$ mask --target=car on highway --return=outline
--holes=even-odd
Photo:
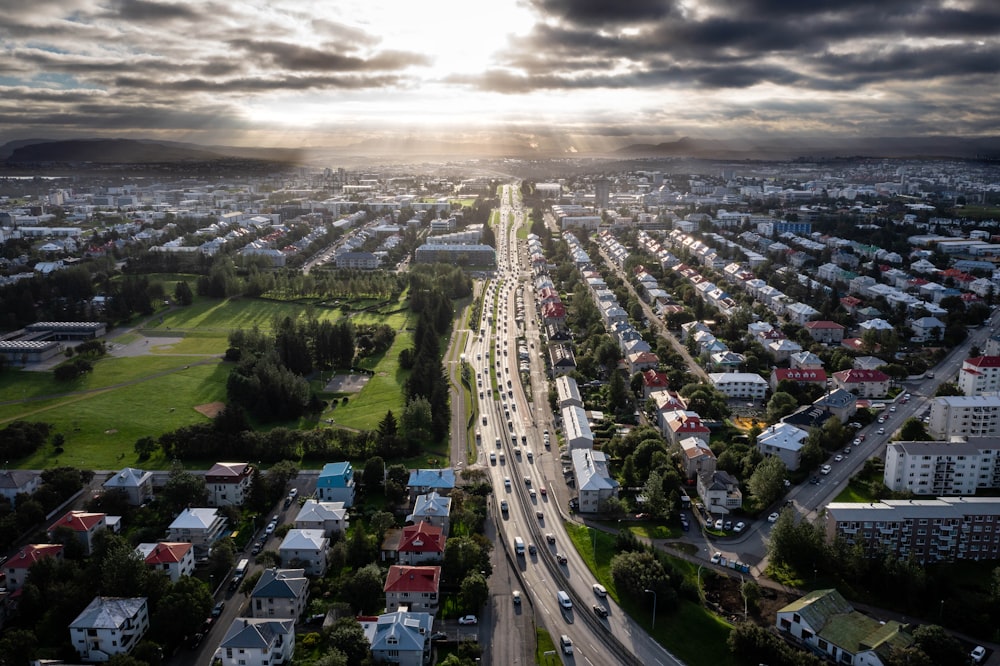
[[[489,457],[491,464],[496,464],[497,462],[497,457],[495,452],[491,452]]]
[[[568,561],[567,557],[562,553],[560,552],[556,554],[556,558],[559,564],[565,565]]]
[[[545,486],[539,486],[538,491],[542,496],[546,496],[547,495],[547,491]]]
[[[528,551],[530,555],[536,555],[537,553],[537,548],[533,543],[529,543],[528,546]]]
[[[507,513],[509,510],[509,506],[507,501],[505,500],[501,500],[500,504],[500,508],[503,513]]]
[[[773,512],[768,516],[767,520],[771,523],[775,523],[779,518],[779,513],[777,512]]]
[[[509,477],[505,477],[504,480],[504,485],[506,490],[510,491],[511,489],[511,481]]]
[[[599,597],[606,598],[607,592],[605,587],[599,583],[594,583],[592,587],[593,592]]]
[[[554,544],[556,540],[554,535],[551,533],[546,533],[545,536],[546,541],[550,544]]]
[[[514,605],[521,605],[521,592],[516,590],[512,592],[512,601]]]
[[[463,626],[474,625],[478,624],[478,620],[477,616],[469,614],[471,615],[466,615],[458,619],[458,624]]]
[[[567,655],[573,654],[573,646],[572,641],[568,635],[563,634],[560,638],[560,646],[563,653]]]
[[[604,607],[598,604],[593,604],[592,607],[593,612],[600,618],[606,618],[608,615],[608,610]]]
[[[540,521],[544,520],[544,515],[542,511],[539,510],[535,512],[536,518]]]

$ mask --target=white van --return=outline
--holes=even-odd
[[[572,609],[573,606],[570,598],[566,592],[560,589],[557,593],[557,598],[561,607],[565,609]]]

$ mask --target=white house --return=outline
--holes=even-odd
[[[254,618],[289,618],[297,621],[304,614],[308,600],[309,582],[302,569],[286,569],[268,568],[263,571],[250,596],[250,610]]]
[[[213,544],[221,537],[226,525],[226,518],[215,508],[187,508],[178,515],[168,528],[167,533],[167,540],[177,542],[187,542],[194,545],[197,557],[207,553]]]
[[[327,502],[308,499],[302,506],[294,521],[294,526],[299,529],[315,529],[322,530],[325,536],[331,537],[336,533],[342,533],[346,531],[349,520],[346,507],[343,502]]]
[[[833,662],[858,666],[885,666],[892,650],[909,646],[913,641],[912,636],[904,632],[904,626],[895,621],[881,622],[873,617],[858,612],[834,589],[815,590],[777,611],[776,625],[780,632],[789,634]]]
[[[205,483],[209,492],[208,501],[211,506],[241,506],[249,493],[254,468],[249,463],[241,462],[221,462],[216,464],[205,474]]]
[[[279,555],[283,563],[293,566],[300,567],[309,575],[316,576],[323,576],[327,566],[327,553],[329,546],[329,538],[325,536],[322,530],[302,529],[290,529],[279,547]]]
[[[697,487],[700,496],[709,512],[715,514],[727,514],[742,506],[742,496],[737,479],[728,473],[721,471],[707,472],[698,476]]]
[[[441,566],[418,566],[392,565],[389,569],[384,586],[387,612],[392,612],[402,608],[434,614],[438,611],[440,599],[439,591],[441,570]]]
[[[417,523],[426,522],[441,528],[444,536],[448,535],[450,527],[450,513],[452,502],[450,497],[442,496],[435,492],[416,496],[413,511],[406,518],[407,522]]]
[[[958,386],[964,395],[973,396],[1000,392],[1000,356],[979,356],[973,358],[969,358],[964,361],[958,375]]]
[[[731,398],[757,400],[763,400],[768,390],[768,382],[759,375],[754,373],[709,373],[708,377],[714,387]]]
[[[772,455],[776,456],[782,460],[788,470],[793,471],[798,469],[801,461],[801,451],[808,435],[804,430],[784,422],[770,426],[758,435],[756,441],[758,450],[765,456]]]
[[[152,473],[134,468],[126,467],[113,475],[101,485],[107,491],[115,490],[124,492],[128,498],[129,504],[137,506],[153,496]]]
[[[146,564],[155,570],[165,573],[172,582],[177,582],[181,576],[193,576],[195,566],[194,549],[192,543],[182,542],[159,542],[157,543],[140,543],[135,550],[144,560]]]
[[[595,513],[599,511],[602,500],[612,497],[618,497],[620,485],[609,473],[606,455],[601,451],[597,451],[590,449],[575,449],[571,451],[574,474],[579,497],[579,512],[584,513]]]
[[[5,586],[10,593],[22,588],[31,568],[36,562],[52,557],[62,560],[64,546],[59,544],[32,544],[24,547],[19,552],[12,555],[4,562],[2,570],[6,575]]]
[[[69,625],[71,644],[85,662],[108,662],[113,655],[130,653],[149,628],[147,598],[95,597],[81,613]]]
[[[279,666],[291,663],[295,645],[294,621],[290,619],[235,618],[213,656],[224,666]]]

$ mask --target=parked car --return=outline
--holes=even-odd
[[[970,657],[974,663],[979,664],[983,662],[986,655],[986,651],[985,647],[977,645],[970,653]]]
[[[709,561],[713,564],[719,564],[721,560],[722,557],[721,552],[716,551],[711,557]]]
[[[769,515],[767,519],[769,523],[774,523],[778,520],[779,516],[779,513],[775,512],[774,512]]]
[[[721,519],[717,519],[714,523],[714,529],[717,530],[722,530],[724,525],[724,521]]]
[[[432,641],[445,641],[449,638],[445,632],[436,632],[431,634],[430,639]]]
[[[836,456],[835,454],[834,461],[837,462],[841,462],[843,459],[843,455],[839,454],[837,454]]]
[[[459,618],[458,621],[459,625],[464,625],[462,626],[471,625],[476,625],[478,622],[478,618],[474,615],[469,614]]]
[[[211,617],[218,618],[222,613],[224,609],[225,605],[225,601],[219,601],[213,608],[211,612]]]
[[[731,531],[733,527],[733,525],[732,521],[725,521],[724,525],[724,529],[727,531]]]
[[[736,523],[734,530],[736,533],[740,533],[744,530],[746,526],[745,522],[741,521]]]
[[[825,475],[829,474],[833,470],[832,469],[831,465],[827,464],[823,464],[820,469],[821,473]]]

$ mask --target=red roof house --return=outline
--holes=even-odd
[[[407,606],[411,612],[427,612],[433,614],[437,611],[439,600],[440,572],[441,568],[437,566],[415,566],[393,565],[389,570],[384,587],[384,591],[386,595],[386,611],[391,613],[397,611],[400,605]]]
[[[431,561],[439,561],[443,559],[445,546],[445,538],[442,527],[433,525],[425,521],[421,521],[413,525],[405,526],[402,531],[402,536],[397,551],[399,562],[406,565],[416,565]]]

